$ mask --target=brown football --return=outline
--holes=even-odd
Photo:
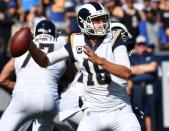
[[[25,53],[29,48],[30,43],[32,39],[32,37],[31,30],[27,27],[23,27],[25,28],[22,28],[14,34],[14,35],[11,39],[10,44],[10,48],[11,56],[14,57],[18,57]]]

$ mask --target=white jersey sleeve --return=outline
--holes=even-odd
[[[65,59],[68,57],[69,57],[69,55],[67,51],[64,46],[67,44],[67,40],[66,39],[68,38],[62,37],[58,37],[57,43],[58,42],[59,42],[58,46],[59,44],[61,48],[58,50],[47,54],[48,58],[48,65],[51,65]]]
[[[47,54],[48,60],[48,65],[51,65],[65,59],[69,57],[69,53],[67,51],[63,46],[62,48],[58,50]]]
[[[125,25],[119,22],[111,22],[110,25],[110,30],[112,31],[116,31],[118,29],[122,29],[122,30],[121,34],[124,39],[131,39],[132,37],[131,33],[130,33]]]
[[[122,46],[118,46],[118,47],[114,49],[114,53],[115,63],[121,65],[126,66],[124,67],[130,68],[130,63],[128,55],[127,50],[125,45],[120,45]]]

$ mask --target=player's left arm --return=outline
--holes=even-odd
[[[12,59],[9,61],[8,62],[4,67],[1,72],[0,77],[0,85],[1,85],[10,89],[13,89],[15,84],[15,81],[12,81],[10,78],[10,77],[14,72],[15,68],[14,70],[14,59]]]
[[[128,80],[129,80],[131,76],[130,65],[128,56],[126,47],[125,45],[121,45],[117,47],[114,49],[115,63],[112,63],[107,60],[104,58],[102,58],[98,56],[86,45],[84,46],[85,50],[86,51],[84,51],[87,56],[88,56],[88,60],[89,60],[93,63],[100,65],[100,66],[111,74],[123,79]]]

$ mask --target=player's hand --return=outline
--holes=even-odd
[[[90,46],[85,45],[83,46],[85,50],[84,49],[84,53],[89,57],[87,59],[93,63],[95,64],[99,64],[99,66],[102,62],[102,58],[96,55],[93,50],[88,47]]]

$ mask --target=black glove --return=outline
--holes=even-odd
[[[132,109],[136,116],[137,116],[142,119],[144,119],[144,115],[145,116],[143,111],[139,110],[139,108],[137,107],[132,107]]]

